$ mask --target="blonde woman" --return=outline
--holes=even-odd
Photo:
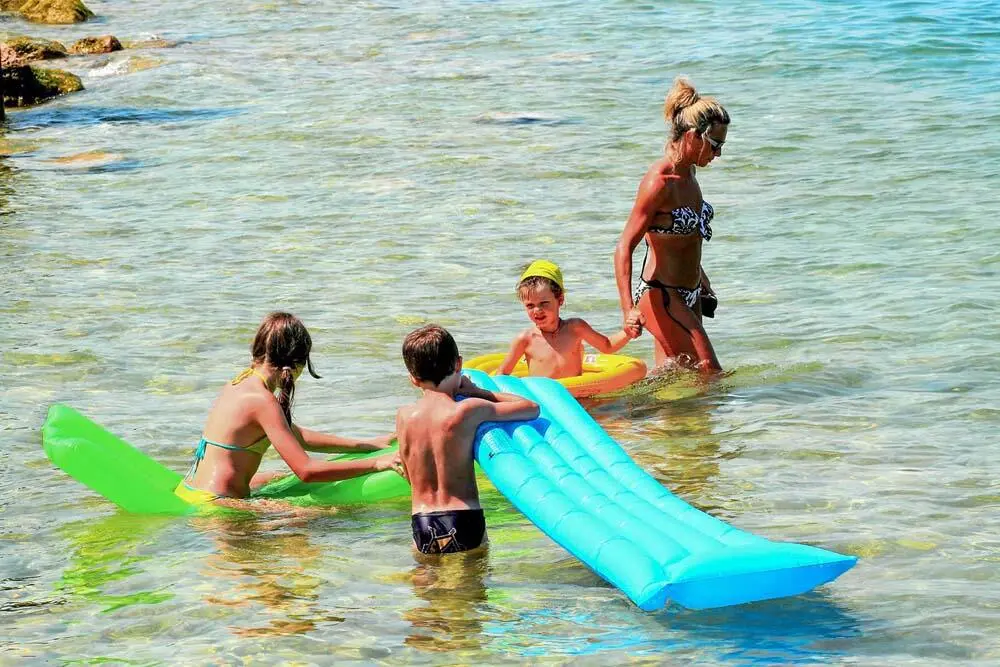
[[[624,323],[638,310],[639,320],[654,337],[656,364],[661,365],[669,358],[709,373],[722,370],[702,323],[703,299],[714,300],[714,293],[701,264],[703,243],[711,238],[714,209],[704,199],[695,175],[697,167],[704,167],[722,153],[730,120],[728,112],[715,99],[700,96],[690,81],[678,77],[665,99],[664,116],[671,130],[664,157],[652,164],[640,184],[633,208],[617,245],[615,255],[615,272]],[[634,293],[632,287],[634,249],[644,238],[648,245]]]

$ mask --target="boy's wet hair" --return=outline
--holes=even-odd
[[[407,369],[412,377],[420,382],[428,381],[436,386],[455,371],[455,366],[460,356],[456,342],[449,332],[439,325],[430,324],[409,333],[404,340],[402,347],[402,355]]]
[[[554,280],[540,276],[531,276],[519,282],[517,288],[517,292],[519,299],[523,302],[533,291],[546,286],[550,288],[554,296],[558,299],[563,294],[563,290]]]
[[[300,367],[305,367],[313,378],[319,378],[311,362],[310,356],[312,343],[310,334],[299,318],[287,312],[272,312],[263,319],[257,331],[251,346],[251,353],[253,361],[260,364],[267,363],[281,371],[279,382],[281,391],[278,400],[287,421],[291,424],[291,406],[294,396],[295,385],[294,372]]]

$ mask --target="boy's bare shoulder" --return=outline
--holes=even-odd
[[[525,329],[518,333],[515,337],[515,342],[524,343],[528,342],[536,335],[537,329],[534,325]]]
[[[575,334],[583,330],[593,328],[587,321],[582,318],[576,317],[564,319],[564,321],[569,331]]]
[[[396,414],[398,419],[404,420],[419,412],[418,403],[410,403],[408,404],[404,404],[397,408]]]
[[[488,406],[492,405],[491,402],[481,398],[467,398],[457,403],[454,419],[456,425],[467,420],[480,416],[482,410]]]

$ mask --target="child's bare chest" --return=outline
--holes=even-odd
[[[580,340],[575,337],[567,335],[558,335],[547,336],[539,334],[532,337],[525,352],[525,357],[532,375],[545,375],[551,377],[563,377],[578,374],[582,363],[583,346]]]

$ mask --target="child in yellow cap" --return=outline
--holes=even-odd
[[[596,331],[582,318],[562,319],[560,309],[564,302],[564,289],[562,272],[556,264],[546,260],[536,260],[530,264],[520,277],[517,289],[518,295],[533,325],[519,334],[513,341],[507,355],[496,372],[500,374],[509,374],[523,356],[526,360],[530,375],[557,379],[581,375],[583,371],[583,342],[587,343],[602,353],[610,354],[618,351],[630,340],[638,336],[641,332],[637,314],[628,320],[626,328],[607,337]]]

